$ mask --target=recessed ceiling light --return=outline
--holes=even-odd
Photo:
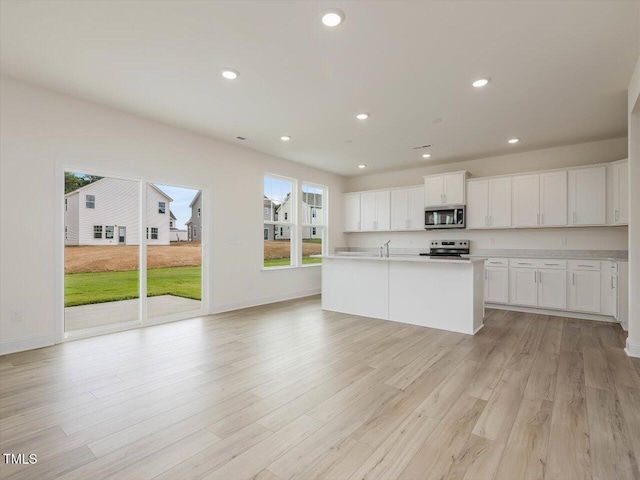
[[[230,80],[234,80],[238,78],[239,76],[239,72],[235,70],[227,68],[226,68],[221,71],[221,75],[226,79]]]
[[[473,88],[474,87],[479,88],[486,86],[489,83],[491,79],[489,78],[481,78],[476,80],[472,83]]]
[[[335,27],[339,25],[343,22],[345,17],[344,12],[338,9],[331,9],[325,10],[322,14],[322,22],[325,26],[330,27]]]
[[[508,140],[509,145],[510,144],[515,144],[517,143],[522,139],[518,138],[512,138]]]
[[[365,164],[361,164],[357,166],[359,167],[358,168],[362,169],[366,168],[366,165]]]
[[[422,158],[430,158],[432,155],[430,153],[426,153],[422,155]]]
[[[281,140],[286,142],[287,141],[291,140],[291,137],[289,136],[281,136],[280,138]]]
[[[370,116],[370,114],[366,113],[361,113],[356,115],[356,118],[360,120],[365,120],[369,118]]]

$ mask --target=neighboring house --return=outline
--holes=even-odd
[[[302,239],[307,239],[322,238],[322,233],[320,228],[309,226],[317,223],[321,224],[323,200],[322,202],[322,195],[304,192],[302,192],[302,206],[301,217],[302,223],[308,225],[302,227]],[[289,194],[283,203],[276,207],[276,219],[282,221],[291,221],[293,207]],[[290,239],[290,228],[285,226],[277,226],[275,239]]]
[[[131,181],[109,178],[104,178],[65,195],[64,215],[65,223],[65,245],[140,245],[139,204],[139,183]],[[170,240],[170,226],[169,217],[171,198],[152,184],[147,185],[147,205],[146,232],[149,245],[168,245]]]
[[[190,204],[191,212],[191,218],[186,223],[187,229],[188,241],[195,242],[201,242],[202,232],[202,199],[201,190],[198,191]]]
[[[187,229],[181,229],[177,228],[177,219],[171,210],[170,213],[169,223],[170,229],[170,242],[181,242],[189,240],[188,239]]]
[[[263,221],[273,221],[277,220],[277,216],[276,211],[278,205],[273,203],[265,194],[263,201]],[[271,241],[275,239],[275,235],[276,227],[275,225],[264,224],[264,240]]]

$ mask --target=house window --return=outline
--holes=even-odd
[[[159,202],[158,205],[158,213],[161,214],[165,214],[166,212],[166,202]]]
[[[151,227],[151,239],[153,240],[157,240],[158,238],[158,228],[156,227]]]
[[[197,226],[194,225],[192,228],[193,228],[193,237],[196,238],[197,236]]]
[[[291,252],[295,250],[295,243],[293,250],[291,239],[295,237],[295,223],[297,215],[297,185],[294,179],[272,175],[265,175],[263,182],[263,209],[264,221],[263,264],[264,268],[294,266],[297,262]]]
[[[68,209],[68,200],[69,199],[65,198],[65,211],[69,210]]]
[[[303,211],[302,226],[302,265],[321,263],[321,259],[313,256],[324,253],[324,239],[326,231],[326,207],[327,187],[308,183],[302,183],[302,207]]]
[[[94,239],[102,239],[102,233],[103,229],[102,225],[94,225],[93,228],[93,233]]]
[[[105,238],[108,239],[113,239],[114,237],[114,226],[105,226]]]
[[[85,202],[86,208],[95,209],[95,195],[86,195],[86,204]]]
[[[197,215],[199,219],[201,216],[201,209],[200,206],[197,210]]]
[[[64,227],[65,235],[65,239],[68,239],[68,230],[67,226]]]
[[[148,241],[149,237],[149,227],[147,227],[146,230],[146,238]]]

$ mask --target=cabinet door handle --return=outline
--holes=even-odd
[[[575,272],[572,272],[572,285],[575,285]]]
[[[617,210],[615,210],[614,222],[615,221],[617,222],[619,219],[619,211]]]
[[[491,227],[492,223],[492,217],[493,216],[489,215],[489,224]]]
[[[579,267],[583,267],[592,268],[595,266],[591,265],[578,264],[577,266]]]
[[[534,283],[537,283],[537,271],[534,271]]]
[[[555,263],[544,263],[545,266],[558,266],[561,264]]]
[[[518,265],[532,265],[532,263],[524,262],[518,262]]]
[[[614,276],[611,276],[611,288],[613,291],[614,287]]]
[[[540,215],[538,212],[537,217],[537,224],[540,225]]]
[[[489,279],[488,278],[488,272],[489,271],[485,270],[485,280]]]
[[[544,223],[544,213],[541,213],[540,216],[540,224],[543,225]]]
[[[491,261],[488,263],[495,264],[502,264],[502,262],[498,261]]]

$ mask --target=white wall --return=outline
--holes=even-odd
[[[330,247],[343,245],[341,200],[346,180],[339,176],[99,106],[2,77],[0,87],[0,225],[12,225],[0,233],[0,347],[5,351],[14,348],[44,345],[55,340],[56,287],[56,228],[63,235],[62,192],[56,197],[56,181],[63,182],[60,172],[64,165],[82,167],[87,173],[108,171],[131,177],[144,177],[153,182],[206,188],[213,201],[213,212],[203,211],[209,221],[203,222],[209,238],[205,259],[212,275],[210,289],[213,310],[220,310],[316,292],[320,286],[320,269],[314,267],[262,272],[263,238],[262,202],[263,198],[263,173],[268,172],[328,186],[330,198]],[[15,322],[10,318],[13,311],[22,312],[22,321]],[[38,195],[24,195],[25,187]]]
[[[629,147],[629,270],[629,334],[627,340],[627,354],[636,357],[640,357],[640,295],[637,294],[640,290],[640,57],[630,81],[628,95]]]
[[[347,247],[377,247],[387,240],[392,239],[391,246],[397,248],[427,248],[429,240],[446,239],[471,239],[473,249],[591,249],[624,250],[628,248],[628,227],[600,227],[596,228],[561,228],[533,229],[436,231],[389,233],[363,233],[347,234]],[[418,185],[423,183],[423,175],[463,170],[469,171],[473,177],[480,177],[576,166],[608,162],[627,158],[627,138],[622,138],[593,142],[508,155],[478,159],[442,165],[350,178],[348,184],[348,192],[379,188]]]
[[[350,178],[347,186],[349,191],[356,191],[379,188],[417,185],[423,182],[422,176],[432,174],[455,171],[467,170],[475,177],[480,177],[576,166],[609,162],[627,158],[627,137],[579,144],[500,156],[481,158],[460,162],[439,165],[427,166],[420,168]]]

